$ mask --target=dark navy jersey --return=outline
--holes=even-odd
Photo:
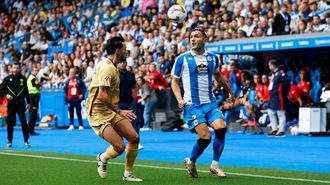
[[[290,84],[287,78],[287,76],[284,70],[278,70],[277,72],[273,73],[271,81],[269,86],[270,98],[269,104],[269,108],[273,110],[283,110],[285,109],[285,105],[288,101],[287,99],[287,95],[289,91],[290,87]]]

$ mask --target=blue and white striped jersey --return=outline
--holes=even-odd
[[[213,84],[212,80],[214,71],[219,71],[219,61],[218,57],[214,54],[206,51],[203,55],[197,55],[192,51],[188,51],[177,57],[171,73],[172,77],[178,78],[182,78],[183,87],[184,91],[184,100],[189,104],[195,104],[199,105],[201,104],[208,103],[215,100],[212,90]]]

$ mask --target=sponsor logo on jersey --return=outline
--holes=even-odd
[[[209,68],[207,65],[201,64],[197,66],[195,70],[196,73],[200,75],[207,75],[208,74],[210,69]]]

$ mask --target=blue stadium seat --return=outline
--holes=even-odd
[[[313,86],[310,91],[309,94],[313,102],[314,103],[316,104],[320,103],[320,94],[321,96],[322,87],[321,83],[319,81],[315,81],[317,82],[313,84]]]
[[[131,8],[127,8],[123,10],[120,12],[120,17],[123,18],[129,16],[133,15],[132,14],[132,9]]]
[[[287,71],[286,73],[288,77],[288,81],[289,79],[290,84],[294,84],[295,82],[294,77],[295,79],[293,71],[291,70]]]
[[[319,69],[313,69],[315,70],[311,70],[311,80],[312,84],[314,84],[319,81],[320,81],[320,73]]]
[[[301,70],[299,70],[299,71],[295,77],[294,79],[294,83],[295,85],[299,84],[300,80],[301,82],[300,78],[300,74]]]

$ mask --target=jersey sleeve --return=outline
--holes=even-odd
[[[219,70],[220,66],[220,61],[218,56],[214,54],[213,57],[214,57],[215,65],[215,71],[221,71]]]
[[[175,77],[176,78],[180,78],[182,74],[183,69],[183,65],[185,58],[185,57],[181,55],[182,56],[177,57],[174,64],[172,69],[171,76]]]
[[[96,75],[98,84],[99,87],[103,86],[110,87],[111,85],[111,78],[116,75],[116,73],[115,68],[110,65],[100,65],[96,71],[94,71],[98,74]]]

